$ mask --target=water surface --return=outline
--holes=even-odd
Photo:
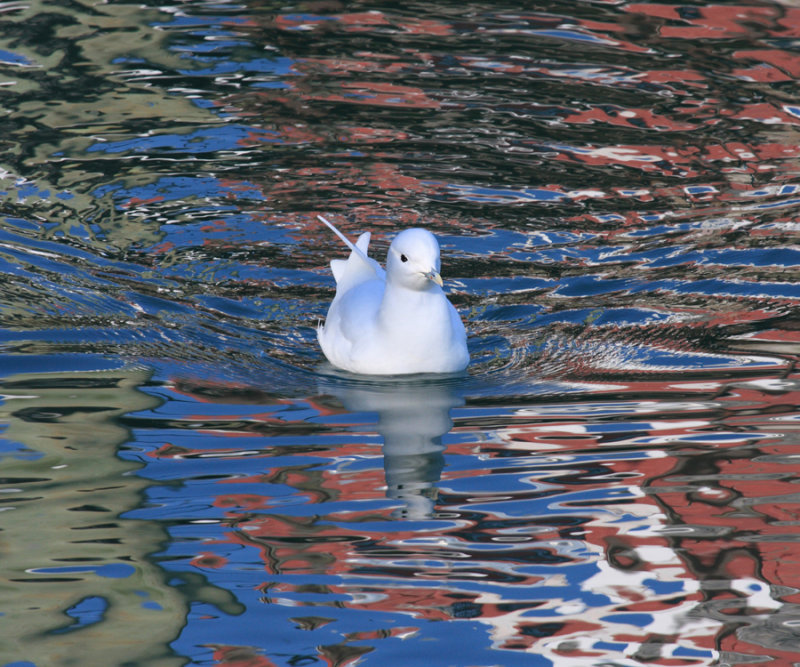
[[[654,4],[619,2],[373,4],[321,0],[304,3],[0,4],[0,242],[1,544],[5,587],[0,613],[0,665],[52,665],[743,665],[799,661],[798,478],[800,188],[799,9],[788,2]],[[384,381],[338,374],[323,361],[314,334],[335,289],[327,262],[344,254],[340,243],[315,219],[321,212],[351,236],[372,230],[374,255],[382,259],[395,232],[424,225],[441,239],[446,290],[467,324],[472,363],[464,376]]]

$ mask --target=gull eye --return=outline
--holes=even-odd
[[[401,262],[405,263],[406,261],[407,263],[408,259],[404,254],[401,254],[400,257]]]

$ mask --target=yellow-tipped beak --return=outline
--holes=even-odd
[[[443,288],[443,281],[439,273],[433,270],[424,275],[433,282]]]

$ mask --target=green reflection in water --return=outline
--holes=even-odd
[[[140,664],[168,666],[186,663],[168,648],[184,624],[189,604],[179,590],[166,584],[163,571],[147,559],[168,539],[160,524],[118,518],[140,504],[147,481],[132,473],[139,467],[116,456],[118,445],[130,440],[130,432],[118,423],[121,414],[154,407],[158,401],[137,388],[148,379],[145,370],[117,371],[13,375],[0,384],[4,402],[0,407],[0,424],[6,424],[4,451],[0,460],[0,559],[2,565],[0,654],[4,664],[23,660],[39,665],[123,665]]]

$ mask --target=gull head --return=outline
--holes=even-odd
[[[405,230],[396,236],[389,248],[386,265],[387,275],[387,281],[402,285],[410,289],[421,290],[431,289],[434,285],[441,287],[443,283],[440,274],[440,252],[438,243],[434,235],[425,229],[415,228]]]

